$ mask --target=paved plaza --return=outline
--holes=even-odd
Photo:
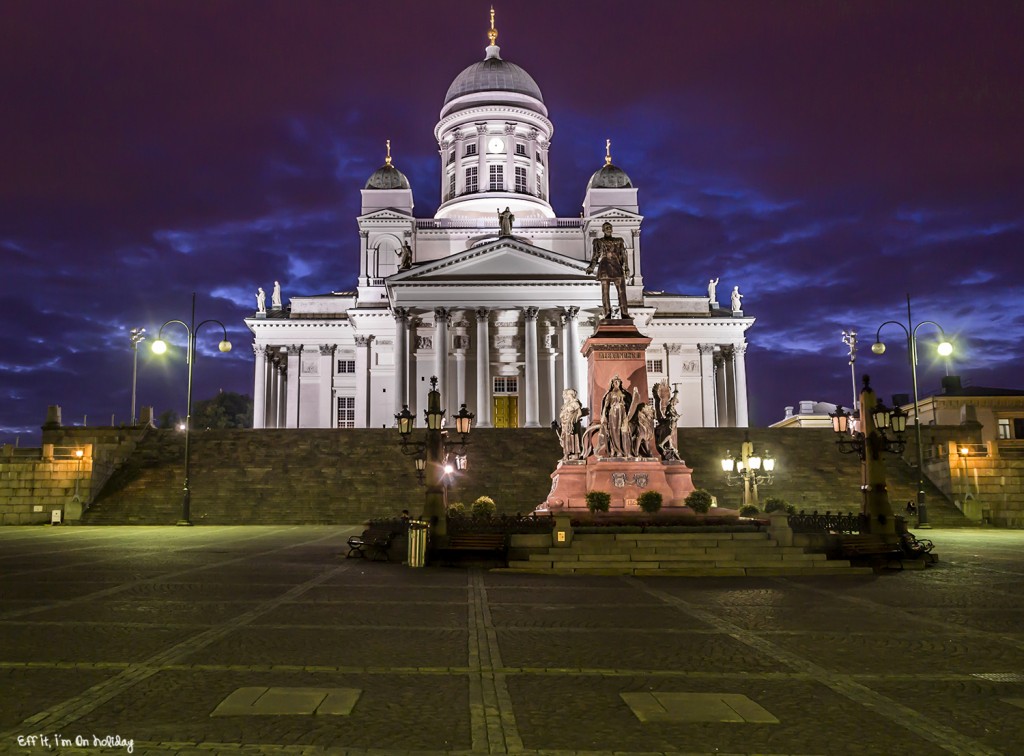
[[[867,576],[796,578],[559,577],[431,567],[419,569],[343,557],[343,541],[359,527],[33,527],[0,528],[0,753],[272,754],[934,754],[1021,754],[1024,746],[1024,531],[932,530],[941,562],[926,570]]]

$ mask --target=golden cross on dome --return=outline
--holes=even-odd
[[[498,35],[498,32],[494,25],[495,19],[495,14],[494,7],[491,5],[490,14],[490,28],[487,35],[490,41],[490,46],[495,46]]]
[[[606,138],[606,150],[605,165],[611,165],[612,161],[610,153],[610,148],[611,140]]]
[[[386,142],[386,155],[385,164],[390,166],[392,162],[390,151],[390,142],[389,138]]]

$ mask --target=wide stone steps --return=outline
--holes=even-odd
[[[527,559],[510,560],[507,572],[558,574],[669,575],[696,576],[767,576],[872,574],[872,568],[851,566],[848,560],[827,560],[824,554],[805,553],[800,547],[781,546],[765,533],[726,533],[722,534],[656,534],[576,535],[570,547],[551,547],[544,551],[530,554]]]

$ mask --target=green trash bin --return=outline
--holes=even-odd
[[[408,553],[407,564],[411,567],[424,567],[426,562],[426,554],[429,531],[429,522],[418,520],[410,520],[408,524]]]

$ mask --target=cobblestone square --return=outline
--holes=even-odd
[[[1024,750],[1024,540],[1021,531],[932,530],[940,562],[929,569],[854,577],[708,578],[525,575],[439,567],[420,569],[344,558],[344,540],[359,527],[35,527],[0,528],[0,753],[126,753],[124,744],[95,745],[93,735],[131,740],[136,754],[344,754],[354,756],[529,754],[534,756],[674,754],[1020,754]],[[287,713],[290,700],[310,690],[344,690],[356,704],[342,713]],[[256,713],[211,716],[219,705],[240,688],[277,691]],[[59,734],[65,739],[86,738],[87,747],[18,746],[18,737]],[[652,722],[637,716],[627,702],[667,702]],[[730,717],[721,701],[729,701],[763,715]]]

